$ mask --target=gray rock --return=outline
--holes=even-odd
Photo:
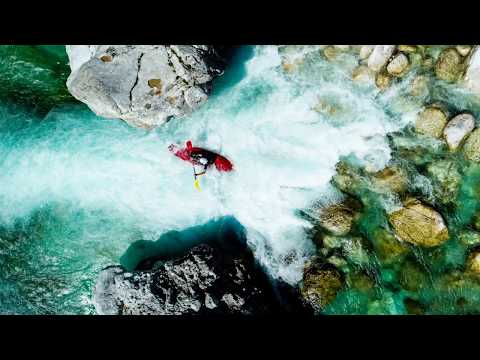
[[[94,304],[98,313],[111,315],[128,314],[138,315],[143,314],[165,315],[194,314],[257,314],[268,313],[275,309],[277,305],[271,289],[255,266],[251,254],[229,254],[219,248],[208,245],[200,245],[193,248],[182,258],[157,263],[149,270],[128,272],[120,266],[110,266],[100,272],[94,291]]]
[[[373,50],[368,59],[368,67],[376,72],[381,70],[387,63],[395,51],[396,45],[375,45]]]
[[[478,95],[480,95],[480,51],[478,46],[475,46],[473,50],[470,52],[469,59],[466,70],[464,79],[466,87],[473,92]]]
[[[450,150],[456,150],[461,144],[464,139],[471,133],[475,126],[475,118],[470,114],[464,113],[456,116],[448,122],[446,126],[443,131],[443,134],[446,141]]]
[[[72,95],[89,106],[97,115],[109,118],[121,118],[131,125],[150,129],[162,124],[173,116],[182,116],[190,113],[206,101],[211,89],[211,81],[224,71],[224,62],[213,46],[205,45],[67,45],[67,51],[70,61],[71,73],[67,81],[67,87]]]

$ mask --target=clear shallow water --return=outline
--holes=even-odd
[[[259,261],[273,277],[294,284],[300,280],[303,261],[314,252],[314,246],[305,234],[311,225],[297,215],[297,210],[305,208],[320,199],[326,204],[342,197],[328,184],[339,158],[353,153],[362,162],[373,168],[382,168],[391,156],[384,135],[409,123],[420,107],[420,103],[395,101],[405,90],[400,84],[382,95],[373,87],[351,82],[351,72],[356,62],[347,54],[342,62],[326,62],[316,51],[306,58],[303,69],[295,76],[285,74],[280,67],[281,60],[276,47],[262,46],[245,49],[225,79],[221,79],[207,104],[190,116],[172,121],[152,133],[134,129],[119,121],[99,118],[82,105],[64,105],[53,110],[44,118],[16,108],[3,107],[0,122],[0,221],[2,227],[0,264],[3,270],[0,276],[0,313],[92,313],[90,301],[92,288],[99,270],[106,265],[117,263],[131,243],[140,240],[156,240],[167,231],[181,230],[206,223],[215,218],[231,215],[245,227],[247,240]],[[219,151],[234,162],[235,171],[226,175],[212,171],[201,179],[201,193],[193,188],[192,167],[172,156],[166,148],[172,143],[182,144],[189,139],[196,145]],[[319,98],[335,103],[342,110],[332,115],[320,114],[312,110]]]

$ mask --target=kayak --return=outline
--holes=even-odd
[[[233,170],[233,163],[223,156],[219,154],[209,150],[198,147],[193,147],[191,141],[187,141],[185,149],[180,148],[176,145],[172,144],[169,147],[170,152],[181,159],[190,163],[193,165],[204,165],[204,162],[200,161],[206,159],[206,166],[215,165],[216,169],[220,171],[228,172]]]

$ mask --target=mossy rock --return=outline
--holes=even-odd
[[[374,244],[375,252],[379,259],[383,264],[388,266],[391,265],[401,263],[405,257],[410,251],[410,248],[405,244],[397,239],[393,234],[388,231],[384,229],[377,229],[374,233]]]
[[[378,190],[383,191],[398,193],[403,193],[407,189],[408,181],[408,176],[405,170],[397,166],[388,166],[382,170],[374,173],[371,179],[373,184]]]
[[[459,167],[457,162],[453,160],[441,160],[430,163],[427,167],[427,173],[432,182],[434,194],[435,198],[444,204],[455,203],[458,193],[460,184],[462,177],[459,171]]]
[[[423,268],[417,264],[411,261],[407,261],[401,268],[399,272],[398,280],[403,289],[413,292],[417,292],[430,285],[429,277],[427,271]]]
[[[339,271],[332,266],[328,264],[321,263],[317,257],[308,262],[304,268],[303,279],[300,288],[300,292],[303,299],[308,306],[311,307],[316,314],[320,313],[324,308],[334,300],[338,293],[344,287],[344,281],[342,276]]]
[[[476,162],[480,162],[480,128],[477,128],[469,135],[463,147],[463,153],[465,157],[469,160]]]
[[[424,109],[417,117],[415,124],[415,131],[422,135],[430,136],[435,138],[439,138],[442,136],[443,130],[447,123],[447,116],[445,112],[440,108],[435,106],[429,106]]]
[[[462,74],[464,70],[463,60],[462,57],[455,48],[447,48],[442,51],[439,56],[436,63],[435,68],[435,73],[437,78],[449,82],[454,82],[458,80]]]
[[[396,236],[406,242],[423,247],[434,247],[443,244],[449,237],[448,229],[441,215],[432,208],[423,204],[415,199],[411,199],[399,210],[394,212],[389,215],[389,220],[393,227]]]

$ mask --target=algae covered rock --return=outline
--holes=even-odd
[[[377,229],[374,233],[374,244],[375,252],[378,257],[380,261],[386,265],[392,265],[402,261],[404,257],[410,250],[406,244],[400,241],[391,233],[384,229]]]
[[[463,147],[463,152],[466,158],[471,161],[480,162],[480,129],[475,129],[468,137]]]
[[[396,236],[402,240],[412,244],[424,247],[434,247],[443,244],[449,237],[448,229],[442,217],[438,212],[415,199],[406,202],[403,208],[390,214],[388,219],[392,225]]]
[[[319,225],[324,229],[330,233],[334,235],[339,236],[345,235],[349,233],[351,229],[353,221],[356,215],[355,210],[352,206],[356,206],[351,202],[342,202],[344,203],[334,204],[322,209],[319,218]]]
[[[467,260],[466,266],[466,270],[469,272],[476,274],[480,274],[480,250],[479,252],[478,250],[471,253]]]
[[[408,177],[406,171],[401,168],[397,166],[389,166],[380,171],[373,174],[372,179],[372,183],[378,190],[397,193],[401,193],[406,190],[408,183]]]
[[[415,131],[420,134],[436,138],[440,138],[443,130],[447,122],[447,116],[443,110],[438,107],[433,106],[429,106],[419,113],[416,120],[415,125]]]
[[[471,133],[475,126],[475,119],[472,115],[467,113],[463,113],[456,116],[448,122],[446,126],[443,131],[443,135],[447,143],[450,150],[456,150],[462,143],[465,138]]]
[[[461,180],[462,179],[457,162],[453,160],[438,160],[427,165],[427,172],[432,181],[433,189],[435,197],[444,203],[454,202],[457,196]]]
[[[390,84],[391,80],[390,76],[386,73],[381,72],[379,73],[378,73],[375,79],[375,84],[380,90],[384,90],[388,88]]]
[[[448,82],[454,82],[458,80],[462,74],[464,69],[462,62],[463,60],[461,56],[455,48],[449,48],[442,51],[439,56],[435,66],[435,73],[438,79],[444,80]]]
[[[313,309],[316,314],[320,313],[325,307],[333,301],[343,286],[343,278],[339,271],[329,264],[324,264],[318,261],[318,259],[314,259],[307,263],[304,269],[303,279],[300,288],[300,292],[303,299],[306,304]]]

